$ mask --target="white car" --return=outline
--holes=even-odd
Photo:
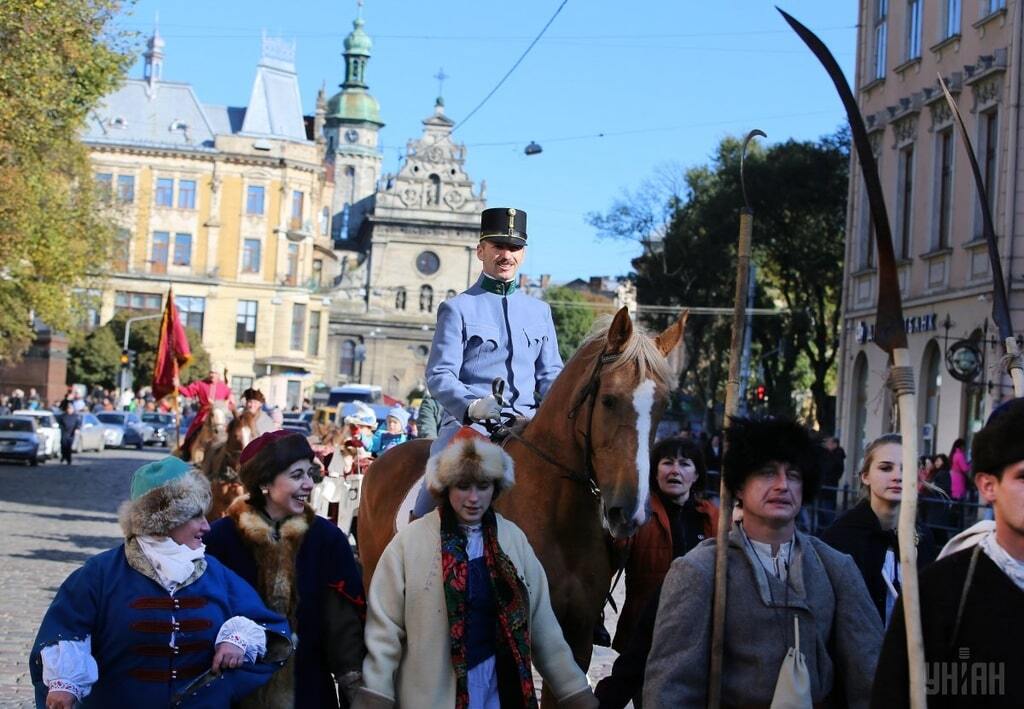
[[[76,431],[73,445],[73,449],[76,453],[80,453],[86,450],[94,450],[98,452],[104,450],[105,446],[105,430],[96,416],[90,413],[83,412],[80,415],[82,422],[81,427]]]
[[[47,410],[34,410],[18,409],[11,414],[20,417],[31,417],[36,419],[37,425],[37,434],[43,438],[45,443],[45,452],[47,458],[59,458],[60,452],[61,430],[53,413]]]

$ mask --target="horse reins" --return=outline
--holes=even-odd
[[[616,354],[607,354],[607,345],[597,357],[591,375],[575,403],[568,413],[569,420],[575,420],[582,406],[589,401],[587,426],[583,432],[584,442],[584,459],[583,472],[575,470],[557,461],[549,454],[513,431],[509,431],[508,438],[514,438],[539,457],[565,473],[562,477],[586,486],[590,494],[596,498],[600,498],[601,491],[593,468],[592,425],[600,383],[601,370],[605,364],[615,361],[620,356]]]

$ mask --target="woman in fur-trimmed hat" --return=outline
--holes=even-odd
[[[368,652],[363,668],[364,687],[358,692],[354,707],[421,706],[456,708],[537,707],[531,670],[534,664],[563,707],[597,707],[585,676],[575,662],[551,608],[545,573],[522,530],[492,510],[492,502],[514,484],[513,461],[501,448],[475,435],[459,439],[427,461],[426,486],[440,507],[402,530],[389,544],[378,563],[370,587],[365,638]]]
[[[120,517],[126,543],[90,559],[61,585],[41,624],[29,661],[38,707],[69,709],[79,701],[83,707],[168,706],[180,699],[183,706],[225,707],[265,684],[292,652],[288,626],[284,619],[267,608],[248,584],[213,558],[205,557],[201,534],[208,529],[205,514],[211,498],[209,482],[179,458],[168,457],[139,468],[132,477],[130,499],[121,506]]]
[[[329,709],[338,707],[338,687],[347,696],[358,682],[364,653],[362,617],[365,611],[362,581],[347,538],[336,525],[315,514],[309,503],[311,491],[322,471],[306,438],[298,433],[282,430],[263,434],[248,444],[240,456],[239,477],[248,495],[236,499],[205,537],[208,551],[252,585],[271,609],[287,617],[299,640],[293,659],[266,685],[241,705],[276,709],[314,707]]]

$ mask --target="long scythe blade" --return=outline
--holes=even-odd
[[[1008,357],[1006,361],[1013,383],[1016,397],[1024,396],[1024,374],[1018,345],[1013,332],[1007,294],[987,190],[971,141],[961,114],[943,78],[940,73],[938,80],[946,101],[958,125],[962,143],[967,153],[981,205],[981,210],[983,221],[983,232],[989,256],[993,284],[992,315]]]
[[[910,362],[891,233],[877,168],[862,117],[852,92],[834,58],[825,45],[807,28],[783,11],[778,10],[812,51],[827,71],[841,98],[849,120],[853,142],[859,160],[874,223],[879,265],[878,272],[879,292],[874,341],[891,356],[890,383],[896,394],[899,409],[902,438],[902,491],[898,527],[900,566],[903,576],[901,600],[905,616],[910,706],[914,709],[924,709],[927,705],[925,665],[916,562],[917,453],[917,410],[914,392],[914,372]]]

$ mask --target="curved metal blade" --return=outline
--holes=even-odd
[[[987,246],[993,283],[993,294],[992,313],[993,319],[999,330],[1000,338],[1004,343],[1013,334],[1006,289],[988,196],[980,168],[961,114],[941,74],[938,78],[941,89],[959,127],[961,139],[968,156],[981,205],[983,221],[983,233]]]
[[[878,302],[876,317],[874,342],[891,355],[894,349],[908,347],[891,232],[877,167],[863,120],[853,94],[836,60],[821,40],[805,26],[780,8],[775,7],[821,62],[836,88],[846,111],[850,125],[853,144],[860,164],[874,225],[878,259]]]

